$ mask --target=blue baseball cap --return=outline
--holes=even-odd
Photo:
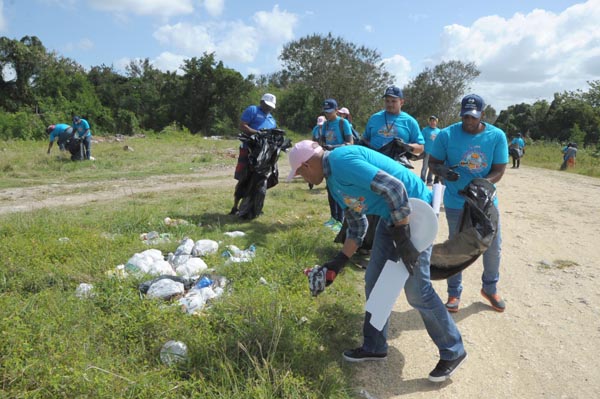
[[[479,96],[475,94],[469,94],[462,99],[460,116],[462,117],[468,115],[473,117],[479,119],[485,106],[484,100]]]
[[[396,86],[391,86],[387,87],[384,93],[383,97],[388,97],[403,98],[403,93],[401,89]]]
[[[336,100],[334,99],[326,99],[323,104],[323,112],[328,113],[330,113],[336,111],[338,106]]]

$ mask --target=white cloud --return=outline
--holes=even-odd
[[[400,55],[395,55],[391,57],[383,59],[385,65],[385,69],[394,77],[394,84],[399,87],[402,87],[410,81],[409,76],[412,68],[410,62],[404,57]]]
[[[224,0],[205,0],[204,2],[204,6],[208,13],[212,16],[218,16],[222,14],[224,7]]]
[[[192,25],[181,23],[162,26],[154,33],[154,37],[162,44],[168,47],[174,47],[190,56],[201,56],[204,52],[208,53],[215,52],[218,59],[226,62],[249,62],[253,61],[259,46],[255,29],[240,22],[228,23],[211,23],[204,25]]]
[[[363,26],[365,31],[370,33],[373,32],[373,28],[372,25],[367,24]]]
[[[262,37],[272,42],[279,43],[285,42],[294,38],[294,29],[298,21],[297,15],[284,11],[280,11],[278,5],[275,5],[271,12],[264,11],[256,12],[253,18]]]
[[[526,15],[518,13],[507,19],[496,16],[482,17],[468,27],[457,25],[445,26],[442,38],[441,60],[457,59],[474,62],[481,72],[480,77],[475,81],[473,87],[488,91],[480,93],[496,108],[500,109],[512,104],[523,102],[529,103],[542,98],[551,98],[555,92],[587,87],[586,81],[600,79],[600,30],[597,26],[600,19],[600,0],[588,0],[587,2],[571,6],[559,14],[537,9]]]
[[[162,71],[169,71],[171,72],[175,71],[179,74],[183,74],[183,71],[179,68],[184,64],[184,60],[188,57],[186,57],[168,52],[162,52],[156,59],[152,60],[152,64],[158,69]]]
[[[90,5],[94,8],[104,11],[113,12],[119,14],[156,15],[156,16],[167,17],[192,13],[194,9],[192,4],[192,0],[89,0]]]

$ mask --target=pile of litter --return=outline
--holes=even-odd
[[[155,276],[155,278],[141,283],[138,287],[140,294],[147,298],[156,298],[166,300],[177,300],[177,304],[188,314],[195,314],[205,308],[210,301],[221,296],[229,283],[225,277],[214,274],[214,268],[209,268],[203,257],[217,253],[219,249],[219,242],[207,239],[194,240],[186,236],[179,244],[174,252],[169,252],[165,256],[161,250],[152,248],[131,256],[125,264],[119,265],[106,273],[110,276],[119,278],[140,277],[147,275]],[[247,249],[243,250],[234,245],[227,245],[221,255],[225,265],[233,263],[248,262],[254,258],[256,249],[254,245],[250,245]],[[160,234],[156,232],[143,233],[140,237],[145,244],[170,242],[171,238],[169,234]],[[93,296],[93,285],[82,282],[76,291],[76,296],[80,298],[88,298]],[[229,237],[243,237],[245,233],[238,231],[224,233]]]

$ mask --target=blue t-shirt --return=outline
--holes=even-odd
[[[436,138],[440,131],[440,129],[436,127],[437,128],[431,128],[430,126],[426,126],[422,131],[422,135],[425,141],[424,150],[426,153],[430,153],[434,142]]]
[[[350,123],[346,120],[338,116],[334,121],[326,120],[322,127],[322,132],[324,140],[324,144],[329,145],[337,145],[344,144],[352,136],[352,132]],[[343,133],[340,129],[340,124],[342,124]],[[346,137],[346,140],[343,138]]]
[[[53,129],[49,136],[49,141],[52,142],[56,139],[60,137],[61,133],[65,132],[70,126],[67,124],[56,124],[54,130]]]
[[[409,197],[421,199],[431,204],[431,192],[418,176],[394,160],[378,152],[363,146],[344,146],[331,151],[328,156],[330,174],[327,179],[327,185],[335,200],[341,205],[343,209],[348,208],[363,215],[378,215],[386,220],[391,221],[389,206],[383,196],[377,194],[371,190],[371,183],[378,171],[382,170],[395,177],[403,183]]]
[[[260,107],[255,105],[251,105],[244,110],[241,117],[241,121],[246,123],[251,128],[256,130],[265,129],[271,129],[276,128],[276,122],[271,113],[266,114]]]
[[[73,123],[73,128],[77,133],[80,137],[91,137],[92,135],[91,131],[90,126],[87,120],[83,119],[79,119],[81,120],[77,123]]]
[[[394,136],[400,138],[406,143],[425,144],[419,125],[416,120],[410,115],[405,112],[395,115],[390,114],[383,110],[372,115],[368,120],[363,138],[369,141],[371,148],[378,149],[393,140]]]
[[[511,145],[515,144],[519,146],[519,148],[523,149],[525,147],[525,143],[523,139],[519,137],[515,137],[511,142]]]
[[[505,133],[500,129],[492,125],[485,123],[485,130],[477,134],[466,133],[462,128],[462,122],[458,122],[442,130],[438,135],[432,147],[431,156],[439,160],[443,160],[447,166],[458,166],[454,170],[461,176],[456,182],[446,181],[446,188],[444,194],[444,207],[451,209],[462,209],[465,200],[458,192],[468,185],[473,178],[485,178],[489,173],[493,164],[508,164],[508,147]],[[497,197],[494,203],[497,205]]]

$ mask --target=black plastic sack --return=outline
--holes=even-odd
[[[261,214],[267,189],[275,186],[279,183],[277,161],[281,151],[284,151],[291,147],[291,141],[285,137],[285,132],[280,129],[269,129],[250,136],[243,135],[239,135],[239,139],[247,144],[249,155],[248,174],[240,189],[242,196],[242,200],[239,207],[238,216],[243,219],[253,219]]]
[[[459,193],[465,197],[465,202],[459,225],[459,232],[444,242],[433,246],[430,272],[432,280],[438,280],[445,279],[462,271],[476,261],[478,257],[487,250],[496,236],[499,216],[497,208],[493,204],[496,193],[495,187],[486,179],[478,178],[473,180]]]

